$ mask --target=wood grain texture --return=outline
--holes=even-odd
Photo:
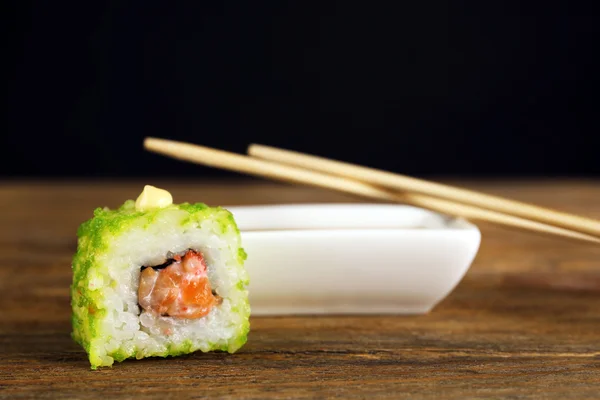
[[[479,224],[483,234],[482,247],[470,271],[457,289],[427,316],[352,316],[252,318],[248,344],[236,354],[200,353],[169,359],[150,359],[117,363],[113,368],[91,371],[85,354],[70,338],[69,305],[70,261],[75,249],[75,231],[97,206],[117,206],[127,198],[135,198],[145,183],[169,188],[177,201],[203,201],[213,205],[325,202],[354,202],[363,200],[323,190],[252,180],[236,181],[171,182],[2,182],[0,191],[0,398],[97,398],[109,396],[155,398],[450,398],[543,398],[570,399],[597,398],[600,391],[600,246],[582,244]],[[556,182],[447,182],[596,218],[600,217],[600,185],[593,181],[564,181]]]

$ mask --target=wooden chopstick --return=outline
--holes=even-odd
[[[370,183],[374,185],[410,193],[419,193],[463,204],[468,204],[482,208],[539,222],[599,237],[600,233],[600,221],[533,205],[504,198],[460,188],[366,167],[287,150],[257,144],[253,144],[248,147],[248,154],[254,157],[287,164]]]
[[[358,181],[275,162],[258,159],[243,155],[187,143],[155,138],[145,138],[144,145],[146,150],[181,160],[216,168],[220,168],[262,177],[270,178],[286,182],[293,182],[335,190],[378,200],[410,204],[446,214],[472,219],[486,221],[510,227],[587,242],[600,243],[600,239],[589,235],[492,211],[439,199],[424,195],[411,193],[400,193],[387,190],[362,182]]]

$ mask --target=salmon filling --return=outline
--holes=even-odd
[[[183,256],[176,255],[165,263],[154,267],[142,267],[138,291],[138,300],[140,307],[147,311],[161,315],[177,318],[196,319],[206,316],[214,306],[220,303],[222,299],[213,292],[207,274],[207,267],[202,253],[189,249]]]

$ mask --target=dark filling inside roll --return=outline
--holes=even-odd
[[[203,253],[190,249],[181,254],[168,254],[167,261],[159,265],[147,267],[141,267],[141,271],[138,290],[138,300],[140,307],[146,311],[168,317],[194,319],[203,317],[208,314],[213,307],[219,304],[222,300],[211,287],[208,277],[206,264]]]
[[[143,266],[141,267],[141,271],[143,271],[147,268],[151,268],[157,271],[162,269],[166,268],[172,264],[176,260],[173,258],[169,258],[163,263],[162,264],[148,267],[149,266]]]

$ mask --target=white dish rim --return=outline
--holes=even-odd
[[[349,232],[388,231],[397,233],[402,232],[409,232],[420,235],[432,233],[450,233],[454,234],[479,232],[478,227],[470,221],[460,217],[450,216],[415,206],[402,204],[376,203],[330,203],[315,202],[311,203],[288,203],[222,206],[233,214],[240,230],[244,234],[270,234],[275,233],[286,234],[303,232],[307,233],[324,232]],[[366,225],[360,227],[360,220],[356,227],[341,226],[313,227],[298,227],[298,225],[282,228],[248,228],[239,223],[239,216],[243,213],[263,213],[265,217],[273,213],[281,212],[302,213],[310,210],[321,212],[339,212],[360,211],[364,213],[370,211],[376,212],[389,211],[395,211],[419,213],[424,217],[436,219],[439,226],[396,226],[374,227]]]

